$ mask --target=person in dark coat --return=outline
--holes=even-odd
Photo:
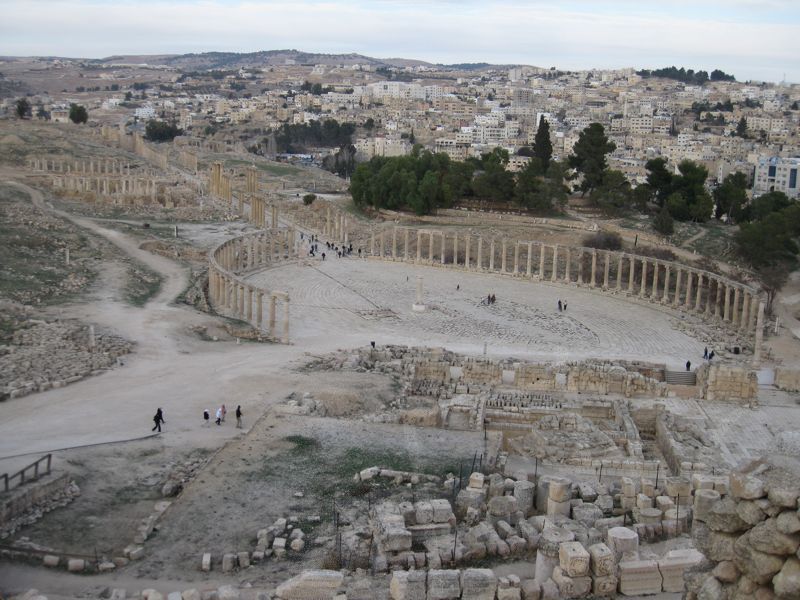
[[[161,432],[161,424],[164,423],[165,425],[165,421],[163,417],[163,412],[161,408],[158,408],[156,413],[153,418],[155,424],[152,431],[156,431]]]
[[[243,413],[240,405],[237,405],[236,412],[235,410],[236,420],[237,424],[236,425],[237,428],[242,428],[242,419]]]

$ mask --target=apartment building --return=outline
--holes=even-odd
[[[791,198],[796,199],[800,196],[800,188],[798,188],[798,170],[800,170],[800,157],[785,158],[781,157],[759,158],[755,171],[753,193],[755,197],[773,191],[781,191]]]

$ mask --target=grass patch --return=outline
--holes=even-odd
[[[294,445],[292,452],[296,454],[302,454],[314,451],[320,448],[320,444],[316,439],[300,435],[293,435],[283,438]]]
[[[124,292],[126,301],[133,306],[141,307],[157,294],[161,287],[162,279],[158,274],[146,267],[140,264],[130,266],[128,273],[128,280]]]

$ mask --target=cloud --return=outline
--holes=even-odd
[[[402,2],[394,0],[348,2],[316,1],[277,2],[231,1],[169,2],[162,0],[103,2],[95,0],[27,1],[12,0],[4,3],[4,16],[0,24],[0,53],[99,57],[108,55],[197,52],[208,50],[247,51],[284,48],[326,52],[358,52],[374,56],[399,56],[439,62],[481,61],[581,68],[682,64],[695,68],[721,68],[747,78],[767,77],[785,70],[792,80],[800,81],[800,67],[792,49],[800,31],[795,3],[767,0],[772,10],[763,10],[764,3],[748,0],[713,1],[702,5],[703,14],[719,13],[715,19],[697,17],[688,0],[660,3],[657,8],[629,0],[566,3],[506,1],[498,2]],[[771,22],[767,17],[777,11],[785,13],[782,22]],[[764,19],[755,18],[760,5]]]

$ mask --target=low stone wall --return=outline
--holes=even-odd
[[[758,384],[756,371],[747,368],[737,366],[718,364],[705,364],[697,369],[697,382],[703,398],[710,401],[729,401],[752,406],[757,403]]]
[[[785,391],[794,392],[800,391],[800,369],[793,369],[780,367],[775,369],[775,378],[774,385],[778,388]]]
[[[0,505],[0,539],[5,537],[22,525],[34,522],[41,514],[57,506],[47,506],[55,501],[60,505],[62,501],[68,502],[80,492],[72,482],[69,474],[64,474],[42,481],[30,483],[9,492]]]

